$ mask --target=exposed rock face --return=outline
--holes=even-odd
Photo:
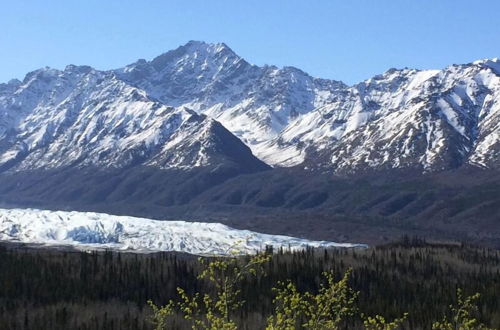
[[[314,78],[293,67],[254,66],[245,61],[225,45],[192,41],[151,61],[140,60],[121,69],[104,72],[85,66],[69,66],[63,71],[46,68],[28,74],[22,83],[16,80],[0,85],[0,169],[23,170],[77,165],[81,166],[124,167],[138,164],[163,168],[190,168],[216,164],[212,161],[238,155],[244,158],[230,160],[243,164],[252,157],[243,144],[238,144],[229,132],[246,144],[258,158],[272,166],[301,166],[310,169],[324,169],[332,173],[355,174],[359,172],[397,168],[411,168],[426,172],[452,169],[467,164],[491,168],[499,167],[500,153],[500,63],[498,59],[478,61],[467,65],[454,65],[441,70],[392,69],[383,74],[350,87],[340,82]],[[260,166],[255,158],[250,167]]]
[[[149,61],[140,60],[122,69],[99,71],[87,66],[69,66],[64,70],[45,68],[29,73],[23,81],[13,80],[0,86],[0,205],[24,207],[101,211],[106,213],[222,222],[263,231],[322,239],[379,242],[406,233],[442,238],[482,240],[498,246],[500,142],[500,62],[497,58],[435,70],[393,69],[351,87],[337,81],[313,78],[296,68],[251,65],[223,44],[189,43]]]

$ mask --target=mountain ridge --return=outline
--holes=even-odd
[[[498,176],[500,165],[500,64],[499,59],[487,59],[437,70],[393,69],[354,85],[312,77],[293,67],[256,66],[248,63],[223,44],[192,42],[149,61],[141,60],[121,69],[102,71],[86,66],[69,65],[63,70],[45,68],[31,72],[23,80],[0,84],[0,203],[13,206],[88,211],[148,217],[221,222],[239,228],[338,241],[346,240],[379,243],[406,233],[486,242],[498,246]]]
[[[446,170],[469,164],[481,167],[495,167],[499,165],[500,153],[499,132],[500,63],[497,58],[480,60],[461,65],[453,65],[441,70],[390,69],[365,81],[350,86],[338,81],[315,78],[294,67],[257,66],[250,64],[223,43],[212,44],[198,41],[191,41],[186,44],[160,55],[149,61],[141,60],[119,69],[99,71],[87,66],[68,65],[64,71],[48,68],[36,70],[28,74],[22,82],[14,81],[0,85],[0,109],[4,110],[0,120],[0,136],[4,135],[6,128],[16,126],[16,101],[8,102],[9,95],[22,96],[20,90],[31,83],[36,83],[43,95],[44,82],[50,85],[44,90],[54,93],[64,84],[67,90],[80,88],[70,79],[56,79],[56,85],[51,86],[49,81],[58,75],[75,76],[97,75],[96,81],[123,86],[117,93],[117,103],[131,101],[119,99],[130,89],[155,106],[171,107],[173,111],[181,112],[187,109],[215,119],[246,144],[258,158],[269,165],[281,167],[298,166],[308,170],[317,168],[339,174],[344,174],[402,167],[419,168],[422,172]],[[35,108],[41,106],[28,96],[17,102]],[[145,134],[156,135],[158,127],[141,127]],[[16,150],[4,150],[3,160],[15,154]],[[47,103],[54,108],[57,99],[40,100]]]
[[[13,93],[0,97],[0,107],[5,111],[0,126],[0,167],[12,170],[24,170],[82,165],[121,167],[146,162],[154,166],[188,168],[206,165],[211,155],[209,151],[217,150],[220,156],[235,151],[214,145],[214,140],[224,144],[231,134],[215,124],[213,119],[186,108],[174,108],[155,101],[144,92],[115,77],[114,73],[98,71],[86,66],[70,66],[63,71],[52,69],[37,70],[29,74]],[[246,162],[253,168],[266,167],[256,159],[252,159],[251,153],[245,145],[232,139],[232,148],[241,149],[242,160],[232,159],[244,167]],[[224,138],[213,138],[212,134],[222,134]],[[176,154],[173,150],[183,149],[180,145],[185,149]],[[188,145],[192,150],[184,155]]]

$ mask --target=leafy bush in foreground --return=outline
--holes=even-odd
[[[359,293],[352,289],[348,283],[352,272],[350,268],[339,281],[335,281],[333,272],[323,272],[324,283],[320,287],[317,293],[306,292],[300,293],[293,281],[279,282],[277,287],[272,289],[275,293],[273,314],[268,317],[266,330],[283,330],[306,329],[314,330],[339,329],[349,327],[349,320],[355,317],[360,317],[363,321],[363,328],[371,330],[390,330],[404,328],[407,313],[391,322],[379,315],[369,316],[359,314],[356,302]],[[263,265],[271,259],[271,254],[257,254],[244,263],[238,258],[217,258],[208,262],[200,260],[206,267],[198,277],[207,281],[214,287],[214,294],[202,294],[198,292],[190,296],[181,288],[177,288],[180,299],[177,303],[172,300],[164,306],[157,306],[151,301],[147,301],[153,310],[152,322],[157,330],[170,329],[169,318],[177,312],[183,315],[186,320],[190,321],[192,329],[223,330],[235,330],[239,328],[235,320],[232,316],[234,312],[241,308],[245,302],[238,287],[239,281],[245,277],[254,275],[264,270]],[[433,329],[437,330],[470,329],[488,329],[472,316],[477,309],[475,302],[479,297],[479,293],[465,298],[459,288],[457,292],[458,301],[456,306],[450,306],[452,317],[444,316],[443,320],[433,323]]]

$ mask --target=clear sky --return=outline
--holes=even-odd
[[[46,66],[63,69],[67,64],[86,64],[101,69],[117,68],[141,58],[150,59],[191,40],[201,40],[209,42],[224,42],[247,61],[259,65],[268,64],[295,66],[315,76],[342,80],[348,83],[355,83],[393,67],[441,68],[454,63],[467,63],[480,58],[500,57],[500,0],[469,0],[300,0],[133,0],[31,0],[0,0],[0,82],[5,82],[12,78],[22,79],[27,72]]]

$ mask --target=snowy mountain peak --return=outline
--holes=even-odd
[[[423,171],[437,171],[455,168],[468,163],[484,167],[496,167],[499,160],[499,135],[500,107],[497,101],[500,97],[500,75],[494,68],[499,62],[494,59],[463,65],[453,65],[440,70],[391,69],[380,75],[346,89],[335,95],[333,101],[292,122],[268,147],[275,154],[285,153],[295,156],[286,159],[285,165],[296,165],[305,161],[307,167],[324,167],[339,173],[353,173],[374,169],[417,168]]]
[[[138,165],[162,168],[187,168],[219,165],[225,162],[230,162],[242,168],[262,169],[266,166],[252,156],[247,147],[239,140],[230,146],[234,149],[230,151],[218,147],[208,148],[199,147],[222,139],[210,134],[231,135],[223,130],[210,130],[214,120],[184,107],[171,107],[152,98],[143,90],[135,87],[122,80],[113,72],[101,72],[86,66],[69,65],[64,71],[52,69],[42,69],[28,74],[23,83],[9,92],[0,94],[0,170],[18,171],[75,167],[119,168]]]
[[[350,87],[338,81],[315,78],[294,67],[259,66],[251,65],[222,43],[211,44],[199,41],[191,41],[150,61],[140,60],[123,68],[109,71],[99,71],[87,66],[68,65],[63,71],[46,67],[27,74],[23,82],[16,81],[0,85],[0,169],[17,169],[50,168],[80,164],[117,167],[138,164],[162,167],[187,167],[240,157],[249,161],[252,153],[272,166],[293,166],[301,164],[305,167],[326,169],[340,174],[374,169],[417,168],[423,171],[443,170],[467,164],[484,167],[495,167],[499,163],[500,63],[498,59],[486,59],[463,65],[453,65],[441,70],[392,69]],[[254,157],[252,163],[260,163]]]
[[[67,65],[64,70],[66,72],[70,73],[85,74],[89,73],[94,70],[92,67],[85,65]]]
[[[186,44],[166,53],[162,54],[151,61],[151,65],[158,71],[165,70],[169,66],[174,65],[179,66],[178,71],[183,65],[190,64],[192,68],[193,68],[200,64],[205,66],[212,65],[223,65],[240,61],[242,59],[234,53],[229,47],[222,43],[213,44],[197,41],[191,41]]]
[[[480,60],[473,62],[473,64],[489,68],[495,72],[496,74],[500,74],[500,59],[498,58],[493,58],[491,59],[486,59]]]
[[[217,43],[209,43],[202,41],[191,40],[184,45],[178,48],[184,48],[188,49],[192,52],[197,51],[215,54],[223,53],[230,54],[237,56],[232,49],[225,44],[221,42]]]

